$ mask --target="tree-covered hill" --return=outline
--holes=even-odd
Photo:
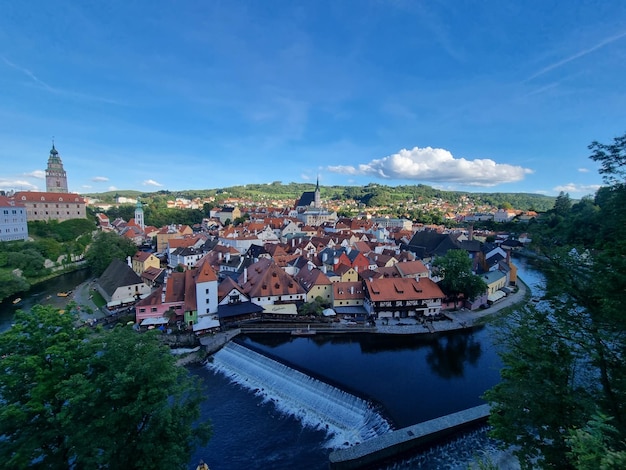
[[[535,210],[541,213],[550,209],[554,206],[555,197],[529,193],[477,193],[440,190],[423,184],[413,185],[389,186],[372,183],[365,186],[320,186],[321,198],[338,202],[351,200],[371,207],[393,205],[410,201],[418,204],[438,200],[456,203],[467,201],[479,206],[485,205],[495,207],[510,207],[521,210]],[[115,196],[136,197],[149,200],[155,197],[175,198],[180,197],[193,199],[214,197],[218,202],[230,198],[241,198],[259,202],[270,200],[296,201],[306,191],[312,191],[316,188],[314,183],[292,183],[284,184],[278,181],[267,184],[250,184],[219,188],[175,191],[163,190],[151,193],[130,190],[85,194],[85,196],[97,198],[104,201],[113,202]]]

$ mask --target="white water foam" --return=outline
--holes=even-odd
[[[392,429],[390,425],[367,401],[307,375],[238,344],[230,342],[218,351],[207,364],[208,368],[223,374],[232,381],[254,392],[266,401],[271,401],[280,412],[296,417],[305,426],[326,431],[329,438],[327,446],[331,448],[347,447],[388,432]]]

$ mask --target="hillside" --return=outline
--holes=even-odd
[[[500,207],[509,205],[518,210],[534,210],[541,212],[551,209],[556,198],[539,194],[523,193],[475,193],[439,190],[426,185],[387,186],[371,183],[366,186],[320,186],[320,191],[323,199],[338,201],[354,200],[367,206],[386,206],[399,204],[409,201],[416,203],[427,203],[433,200],[440,200],[458,204],[464,202],[470,202],[477,206],[485,206]],[[102,193],[92,193],[83,195],[112,202],[116,195],[135,198],[151,199],[156,196],[195,198],[215,197],[217,202],[228,198],[240,198],[259,202],[271,200],[296,200],[306,191],[314,191],[315,183],[284,183],[277,181],[269,184],[253,184],[201,190],[187,190],[171,192],[163,190],[151,193],[129,190],[121,190]]]

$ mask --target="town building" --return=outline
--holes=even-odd
[[[62,222],[66,220],[86,218],[86,204],[84,198],[79,195],[74,193],[46,192],[40,192],[29,191],[25,192],[16,192],[12,198],[16,204],[23,204],[26,209],[26,216],[28,221],[42,220],[43,221],[55,220]]]
[[[0,195],[0,241],[5,241],[26,240],[28,236],[27,216],[26,209],[24,205],[8,197]]]
[[[377,318],[404,318],[411,317],[424,318],[436,316],[440,314],[442,302],[445,296],[437,284],[428,278],[422,278],[418,280],[414,278],[380,278],[365,281],[366,290],[364,304],[366,311],[371,315]]]

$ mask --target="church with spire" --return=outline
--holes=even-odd
[[[51,193],[68,193],[67,175],[58,152],[56,149],[53,141],[45,173],[46,183],[46,192]]]
[[[331,213],[322,207],[321,199],[321,195],[318,176],[315,189],[314,191],[309,191],[303,192],[301,197],[296,203],[297,218],[306,225],[318,226],[326,222],[335,222],[338,217],[335,211]]]

